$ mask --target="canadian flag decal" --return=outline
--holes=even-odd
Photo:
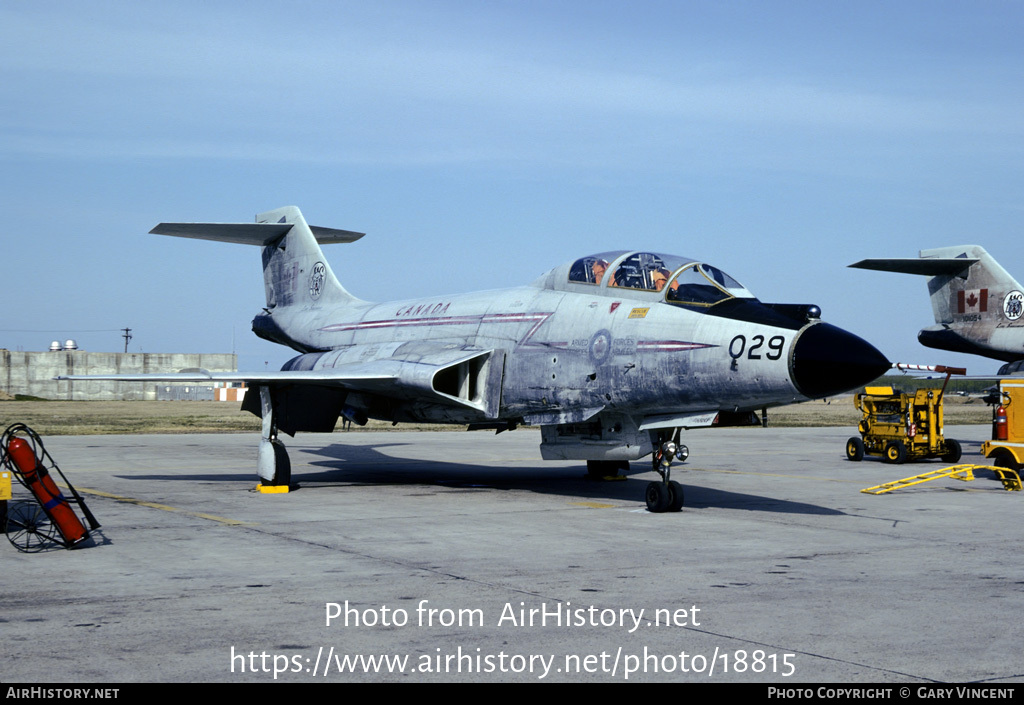
[[[983,289],[963,290],[957,292],[957,311],[962,314],[967,313],[979,313],[987,311],[988,295],[988,288]]]

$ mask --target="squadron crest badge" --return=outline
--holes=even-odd
[[[322,293],[324,284],[326,267],[323,262],[317,262],[313,267],[310,277],[309,284],[309,294],[311,299],[317,300]]]
[[[1024,313],[1024,293],[1014,289],[1005,295],[1003,303],[1003,312],[1005,317],[1009,320],[1014,321],[1019,319]]]

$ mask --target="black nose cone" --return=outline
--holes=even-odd
[[[817,323],[804,330],[795,345],[791,371],[794,383],[800,393],[809,398],[828,397],[855,389],[877,378],[891,368],[891,364],[882,353],[863,339],[835,326],[825,323]]]

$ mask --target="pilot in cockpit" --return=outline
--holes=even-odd
[[[583,282],[600,285],[609,265],[608,261],[599,257],[585,257],[575,262],[570,270],[569,281]]]
[[[655,291],[662,291],[672,273],[667,269],[663,267],[660,267],[652,271],[652,281]]]

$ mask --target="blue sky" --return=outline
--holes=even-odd
[[[132,327],[131,351],[239,352],[241,369],[277,368],[292,352],[254,338],[248,325],[264,301],[257,248],[147,235],[161,221],[248,221],[259,211],[296,204],[313,224],[368,232],[358,244],[328,246],[326,254],[343,285],[362,299],[389,300],[519,285],[583,253],[639,248],[691,256],[723,268],[765,301],[818,303],[827,320],[867,338],[894,361],[966,365],[971,373],[994,373],[997,362],[922,348],[915,333],[933,321],[924,278],[847,269],[865,256],[914,256],[923,248],[970,243],[984,246],[1019,279],[1024,277],[1024,43],[1024,5],[1018,2],[557,2],[190,2],[4,2],[0,4],[0,199],[5,219],[0,347],[43,351],[53,339],[75,338],[87,350],[121,350],[120,327]]]

